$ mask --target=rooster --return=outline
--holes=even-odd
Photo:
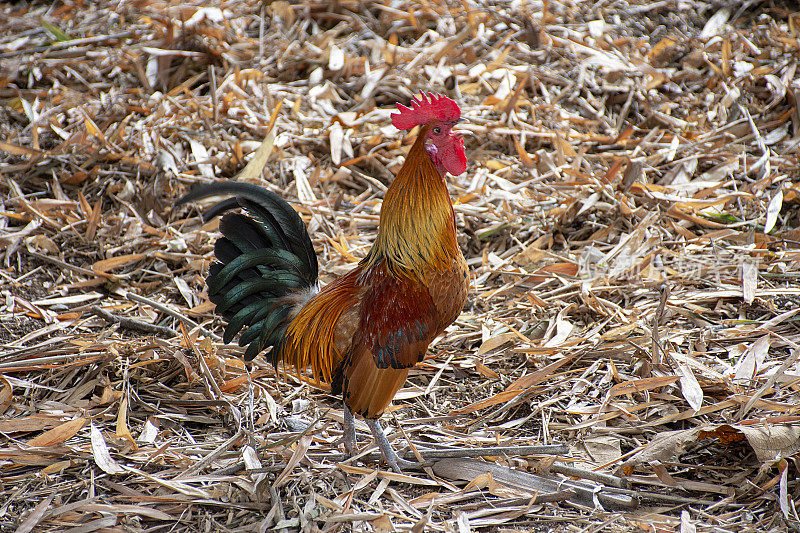
[[[178,201],[178,205],[213,196],[230,196],[205,211],[205,221],[240,206],[246,213],[226,213],[219,224],[222,237],[215,242],[216,263],[211,265],[207,281],[209,298],[228,322],[222,339],[228,344],[240,330],[239,345],[245,347],[245,361],[270,348],[267,357],[276,367],[279,363],[301,374],[309,369],[314,381],[330,384],[333,394],[341,394],[344,405],[344,446],[352,456],[356,448],[354,413],[365,419],[386,462],[398,472],[415,464],[399,458],[390,445],[378,420],[415,364],[422,360],[430,343],[458,317],[467,296],[468,268],[456,240],[455,218],[444,175],[465,173],[467,164],[462,137],[451,130],[460,117],[459,105],[445,96],[423,94],[413,99],[410,109],[399,103],[391,117],[393,126],[404,131],[420,126],[418,135],[394,181],[384,195],[377,238],[369,252],[352,270],[319,290],[317,258],[304,223],[291,206],[273,192],[249,183],[225,182],[198,186]]]

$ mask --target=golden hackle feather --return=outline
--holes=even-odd
[[[376,265],[382,258],[386,258],[388,267],[395,276],[409,276],[422,280],[427,270],[444,270],[451,264],[452,258],[460,253],[456,240],[452,206],[444,179],[439,173],[425,147],[425,142],[430,125],[426,125],[421,130],[396,178],[387,191],[381,209],[379,232],[375,243],[364,261],[364,265],[370,267]]]

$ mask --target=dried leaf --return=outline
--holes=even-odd
[[[720,9],[709,18],[699,35],[699,39],[704,40],[708,39],[720,33],[722,29],[729,19],[733,9],[727,6]]]
[[[599,436],[591,437],[584,440],[581,445],[585,450],[585,454],[593,465],[598,466],[615,463],[622,455],[620,438],[614,436],[600,435]]]
[[[259,177],[269,158],[273,149],[276,135],[274,127],[283,104],[283,100],[280,100],[274,109],[267,127],[267,134],[255,153],[246,166],[236,178],[237,180],[248,182],[253,180]]]
[[[769,233],[774,228],[779,214],[782,208],[783,200],[783,192],[781,188],[771,199],[767,207],[766,220],[764,226],[764,234]]]
[[[754,342],[742,355],[739,359],[734,368],[734,379],[739,380],[749,380],[753,378],[764,362],[770,346],[771,340],[769,335],[764,335]]]
[[[200,142],[192,138],[188,138],[192,153],[202,176],[208,179],[213,179],[215,175],[213,166],[207,162],[209,158],[208,152],[204,146]]]
[[[780,476],[778,496],[779,506],[785,519],[788,519],[791,507],[789,503],[788,488],[788,461],[782,458],[779,464],[781,471]]]
[[[18,418],[8,418],[0,420],[0,432],[7,433],[24,433],[40,431],[46,428],[56,425],[59,419],[44,415],[39,414],[30,416]]]
[[[678,454],[689,444],[696,440],[700,432],[700,428],[692,428],[694,429],[671,431],[663,431],[655,435],[651,441],[640,451],[622,464],[625,469],[632,469],[634,465],[656,461],[665,462],[669,461]]]
[[[513,141],[519,158],[524,167],[530,169],[537,168],[534,162],[525,149],[519,142],[516,137],[513,137]]]
[[[612,396],[617,396],[642,392],[670,385],[681,378],[678,376],[658,376],[660,377],[646,378],[626,381],[615,385],[610,389],[609,394]]]
[[[329,70],[334,71],[338,71],[342,69],[345,63],[345,59],[343,51],[337,45],[333,45],[330,49],[329,54],[329,59],[328,66]]]
[[[732,425],[735,429],[742,432],[755,452],[758,459],[765,462],[794,455],[800,450],[800,426],[780,424],[766,424],[764,425]]]
[[[680,533],[696,533],[697,529],[695,524],[691,519],[690,513],[686,510],[682,510],[681,514],[680,523]]]
[[[28,441],[28,446],[37,447],[41,447],[54,446],[62,443],[76,435],[87,423],[87,419],[81,417],[77,417],[59,425],[52,429],[47,431]]]
[[[483,341],[476,354],[477,355],[482,355],[518,338],[518,336],[514,333],[500,333],[502,334],[495,335]]]
[[[95,262],[92,266],[92,270],[97,273],[105,273],[109,271],[141,260],[147,257],[146,254],[137,253],[139,254],[129,254],[113,257]]]
[[[298,442],[292,455],[283,470],[278,476],[273,484],[276,488],[281,486],[286,483],[295,467],[305,455],[312,441],[313,435],[304,435]]]
[[[490,379],[499,379],[500,375],[496,372],[484,364],[480,361],[476,361],[476,369],[481,375]]]
[[[687,401],[692,409],[699,411],[702,406],[703,396],[703,391],[690,367],[684,364],[680,364],[678,367],[680,375],[680,379],[681,391],[684,397]]]
[[[754,262],[747,260],[742,265],[742,296],[745,303],[749,305],[753,303],[756,294],[758,273],[758,267]]]
[[[126,396],[121,400],[116,423],[116,433],[117,437],[125,439],[132,445],[134,450],[139,449],[127,425],[127,410],[128,402]]]
[[[566,311],[569,309],[567,308],[561,310],[555,319],[551,321],[545,334],[544,338],[548,340],[542,345],[545,347],[556,347],[563,344],[573,331],[574,327],[565,317]]]
[[[332,124],[329,130],[329,138],[331,154],[331,160],[334,165],[339,165],[341,162],[342,148],[344,137],[344,132],[341,124],[337,121]]]
[[[46,512],[50,506],[56,495],[55,494],[51,494],[40,501],[17,528],[14,533],[28,533],[34,530],[34,529],[43,518]]]
[[[0,415],[2,415],[8,408],[10,406],[13,395],[13,388],[10,383],[5,376],[0,375],[0,384],[2,384],[2,388],[0,388]],[[0,427],[2,427],[2,420],[0,420]]]
[[[12,155],[29,156],[27,157],[37,156],[43,153],[39,150],[16,145],[9,143],[0,141],[0,150]]]
[[[100,140],[105,143],[106,141],[105,137],[98,127],[90,117],[87,114],[84,118],[84,123],[86,130],[88,134],[98,138]]]
[[[91,443],[92,455],[97,466],[102,470],[108,474],[117,474],[127,472],[110,455],[105,439],[99,430],[92,421],[90,424],[91,438]]]

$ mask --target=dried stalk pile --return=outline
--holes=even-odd
[[[523,531],[798,531],[800,424],[800,260],[800,128],[799,17],[779,2],[674,0],[496,2],[356,1],[114,2],[0,3],[0,528],[4,531],[317,531]],[[237,178],[262,184],[289,199],[308,223],[326,280],[348,270],[372,245],[384,193],[413,139],[390,127],[389,112],[424,89],[448,94],[462,104],[469,173],[451,181],[460,239],[474,278],[466,310],[402,388],[392,407],[394,447],[426,465],[403,476],[380,469],[373,445],[360,426],[361,455],[350,461],[339,442],[342,414],[337,400],[289,375],[282,379],[260,358],[248,369],[220,338],[222,324],[206,297],[204,282],[218,222],[202,223],[195,208],[171,205],[196,182]]]

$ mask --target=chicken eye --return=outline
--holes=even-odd
[[[434,127],[432,131],[433,131],[433,133],[437,135],[441,133],[441,128],[439,127]]]

